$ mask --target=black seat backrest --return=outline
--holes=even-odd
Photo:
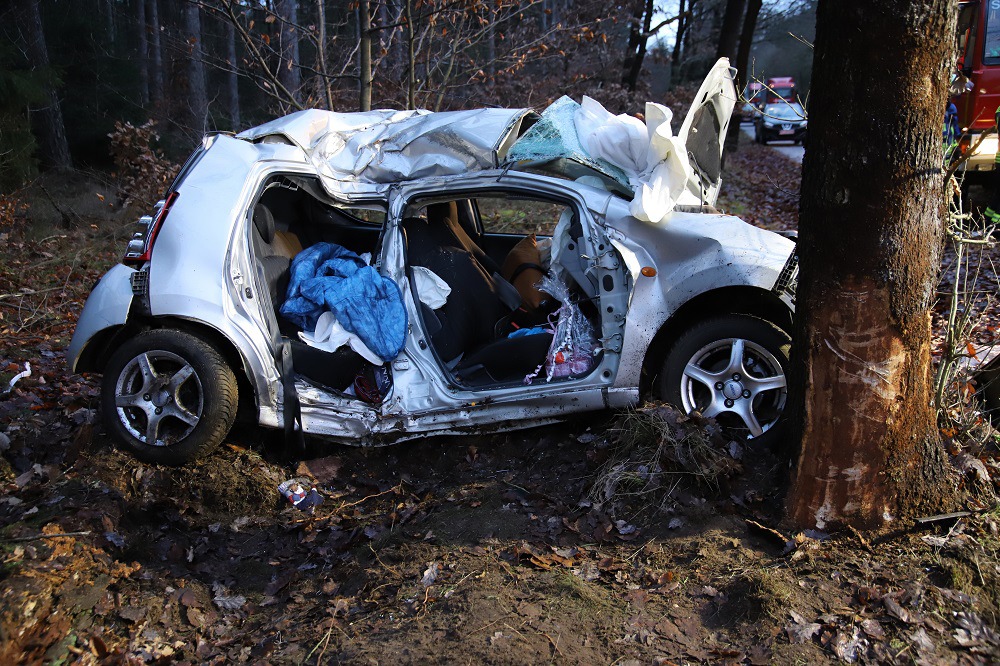
[[[284,300],[287,292],[289,276],[290,259],[279,252],[273,245],[276,234],[274,217],[269,207],[259,202],[254,208],[252,222],[252,242],[256,261],[268,290],[272,305],[276,311]]]
[[[408,265],[426,267],[440,277],[452,290],[443,307],[433,312],[433,319],[424,313],[425,326],[435,349],[441,359],[448,361],[491,340],[494,333],[495,324],[511,310],[501,300],[495,279],[475,257],[474,252],[458,244],[459,239],[440,225],[431,226],[424,218],[405,218],[402,223]]]
[[[459,247],[471,253],[475,258],[486,270],[487,274],[499,273],[500,268],[494,260],[477,244],[472,239],[460,223],[457,202],[452,201],[427,205],[427,222],[430,230],[440,245],[450,245]]]

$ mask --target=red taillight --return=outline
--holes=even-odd
[[[178,195],[177,190],[169,193],[165,201],[154,209],[152,216],[147,215],[139,219],[138,224],[140,228],[129,241],[122,263],[129,265],[140,265],[150,260],[151,254],[156,237],[173,203]]]

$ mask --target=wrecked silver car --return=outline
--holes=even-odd
[[[666,107],[647,104],[645,120],[612,115],[592,100],[560,99],[539,116],[528,110],[299,112],[235,136],[208,136],[128,244],[123,261],[104,276],[87,301],[67,355],[71,370],[102,372],[103,419],[112,434],[144,460],[180,465],[218,447],[241,411],[263,426],[371,446],[436,434],[519,428],[551,423],[582,411],[629,406],[648,393],[718,420],[750,440],[770,435],[780,423],[786,400],[786,371],[797,268],[794,241],[715,211],[724,139],[736,96],[727,60],[713,68],[676,136]]]

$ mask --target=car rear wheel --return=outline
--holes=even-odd
[[[145,332],[129,340],[113,354],[106,367],[102,384],[102,414],[109,430],[116,440],[130,449],[143,461],[180,466],[209,454],[222,442],[234,422],[238,405],[238,390],[235,375],[219,352],[205,340],[183,331],[164,329]]]
[[[696,410],[705,416],[714,418],[734,435],[746,441],[771,441],[777,437],[782,423],[787,397],[787,370],[791,338],[784,331],[767,321],[744,315],[729,315],[701,322],[679,337],[666,357],[659,381],[660,396],[689,413]]]

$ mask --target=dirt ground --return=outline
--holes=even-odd
[[[30,361],[33,370],[0,405],[0,663],[535,664],[798,664],[826,662],[987,664],[1000,662],[999,511],[991,481],[1000,475],[993,449],[979,451],[984,476],[963,477],[968,494],[962,515],[921,523],[909,522],[883,534],[784,532],[779,521],[789,462],[778,454],[713,439],[713,477],[678,468],[656,487],[619,475],[635,490],[626,501],[600,501],[622,450],[623,414],[603,413],[544,428],[479,437],[435,438],[378,449],[360,449],[311,441],[307,452],[283,452],[280,439],[249,425],[238,426],[218,453],[200,465],[174,469],[143,464],[113,447],[97,418],[97,378],[69,376],[61,352],[90,285],[116,257],[121,230],[81,224],[45,237],[0,229],[0,380],[3,386]],[[746,143],[727,166],[735,172],[723,201],[730,210],[754,196],[768,197],[769,226],[794,229],[796,168],[763,148]],[[309,479],[325,499],[312,516],[291,506],[276,492],[279,482],[294,477]],[[694,421],[679,425],[686,433],[704,429]]]

